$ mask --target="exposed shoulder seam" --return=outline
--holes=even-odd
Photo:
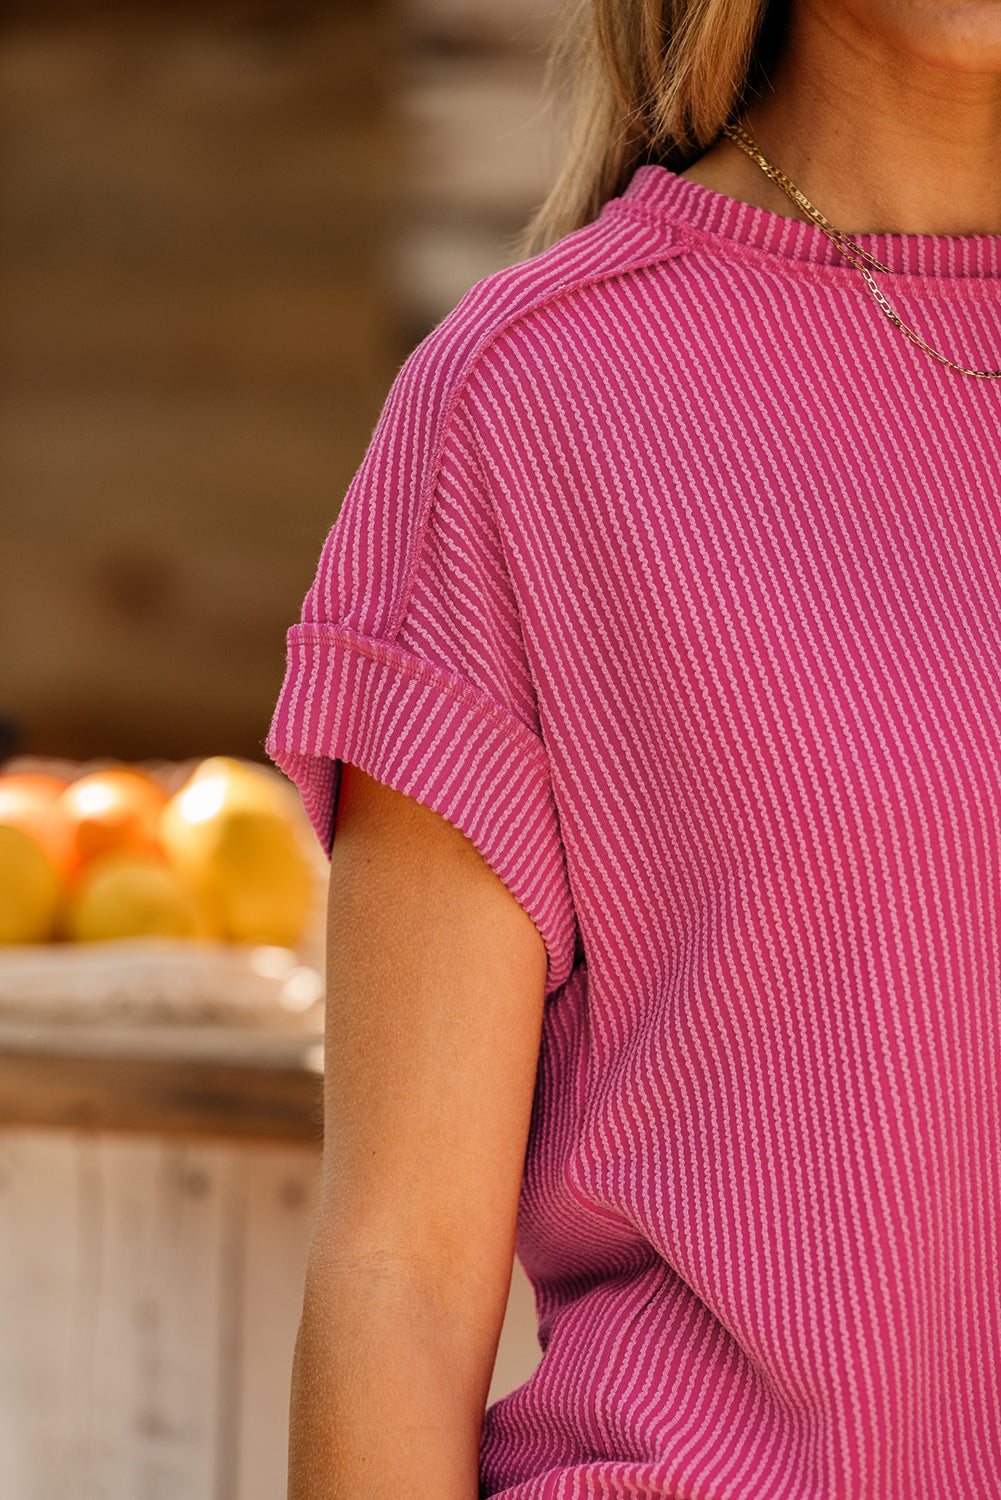
[[[651,215],[648,221],[665,231],[654,244],[644,235],[642,243],[609,264],[595,264],[576,276],[570,276],[541,287],[510,307],[503,308],[495,321],[486,317],[482,331],[459,356],[439,417],[420,498],[417,531],[418,541],[408,561],[396,616],[390,623],[390,639],[397,639],[411,601],[433,502],[440,479],[446,440],[476,367],[497,340],[529,316],[571,294],[593,287],[688,253],[690,248],[662,221]],[[429,337],[446,328],[465,309],[468,317],[475,307],[477,297],[488,297],[509,274],[517,271],[517,265],[475,284]],[[590,232],[599,243],[606,237],[593,232],[608,227],[612,215],[607,209],[600,219],[551,247],[564,252],[578,236],[583,242]],[[620,209],[623,201],[614,199],[615,209]],[[646,222],[646,214],[634,216]]]
[[[609,205],[609,214],[618,217],[628,217],[659,229],[674,247],[673,255],[681,254],[690,248],[683,233],[686,226],[672,221],[660,204],[646,202],[640,199],[620,198]]]

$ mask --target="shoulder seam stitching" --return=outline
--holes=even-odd
[[[396,616],[391,622],[390,637],[396,641],[410,604],[429,518],[440,480],[446,438],[458,407],[465,398],[468,384],[477,365],[495,341],[525,318],[572,292],[626,275],[691,252],[690,248],[672,234],[669,241],[635,260],[627,260],[619,267],[562,282],[488,330],[469,352],[461,369],[456,377],[441,415],[432,458],[420,503],[417,530],[420,543],[410,561]]]

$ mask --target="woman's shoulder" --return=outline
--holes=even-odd
[[[414,351],[408,362],[415,379],[432,366],[438,378],[454,389],[461,387],[481,356],[538,313],[563,307],[580,311],[582,298],[597,302],[619,279],[679,255],[683,248],[668,226],[609,212],[610,204],[597,220],[569,233],[538,254],[496,271],[477,281]]]
[[[621,200],[612,200],[597,220],[567,235],[539,254],[494,272],[474,284],[451,311],[407,357],[389,392],[366,459],[366,467],[393,465],[393,494],[410,497],[415,516],[427,517],[429,488],[436,480],[447,454],[461,452],[481,431],[472,414],[478,377],[487,375],[506,410],[517,409],[525,382],[548,383],[557,366],[601,369],[605,354],[612,360],[613,334],[602,343],[592,329],[615,325],[615,309],[601,305],[625,279],[673,259],[684,249],[668,226],[608,209]]]

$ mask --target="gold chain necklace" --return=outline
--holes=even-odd
[[[834,226],[814,207],[784,173],[765,158],[748,132],[738,125],[723,126],[723,133],[761,168],[810,218],[860,271],[878,305],[890,322],[921,350],[958,373],[986,380],[1001,380],[1001,369],[990,370],[969,368],[958,364],[932,348],[913,330],[903,323],[876,282],[870,267],[885,274],[891,274],[890,269],[877,260],[845,233]]]

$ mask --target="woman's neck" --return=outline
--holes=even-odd
[[[844,0],[806,0],[794,5],[771,83],[742,118],[767,159],[778,165],[829,220],[848,233],[885,232],[954,235],[1001,232],[1001,6],[990,0],[997,17],[997,52],[985,43],[982,19],[977,49],[947,35],[924,36],[912,20],[907,35],[888,35],[859,20]],[[738,199],[790,217],[807,218],[761,170],[724,137],[682,176]],[[954,7],[952,21],[938,21],[940,33],[950,26],[958,38],[963,26]],[[864,0],[866,10],[877,10],[882,0]],[[969,0],[970,10],[982,8],[983,0]]]

